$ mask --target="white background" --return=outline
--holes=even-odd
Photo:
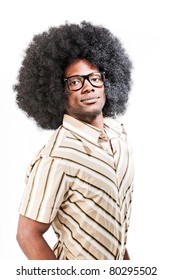
[[[29,120],[15,105],[15,96],[12,87],[16,80],[17,75],[24,52],[33,35],[48,29],[48,27],[61,25],[67,20],[71,22],[90,21],[96,24],[101,24],[108,28],[121,39],[134,64],[133,76],[133,85],[128,110],[123,119],[132,144],[136,169],[135,180],[135,187],[131,221],[128,239],[128,249],[132,260],[141,263],[157,263],[170,261],[173,247],[173,220],[172,216],[173,210],[172,196],[173,138],[172,127],[173,111],[172,107],[173,83],[172,71],[173,63],[173,21],[171,1],[167,0],[160,1],[150,0],[141,1],[137,0],[102,1],[96,0],[69,0],[63,1],[47,0],[10,0],[5,0],[0,2],[0,123],[1,127],[0,146],[1,175],[0,202],[0,259],[22,261],[27,260],[20,250],[15,240],[18,216],[18,209],[24,187],[24,178],[27,165],[35,154],[49,138],[52,132],[38,129],[33,121]],[[52,246],[55,242],[52,230],[46,236]]]

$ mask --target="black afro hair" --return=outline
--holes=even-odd
[[[55,129],[61,125],[66,104],[66,97],[64,79],[64,72],[67,66],[77,59],[81,58],[86,59],[98,67],[99,71],[104,71],[106,76],[105,83],[106,102],[103,111],[103,115],[107,117],[112,117],[123,114],[126,110],[128,98],[131,87],[131,74],[132,64],[121,43],[118,38],[113,35],[107,28],[84,21],[79,24],[71,24],[67,22],[59,27],[52,27],[46,32],[34,36],[32,41],[26,50],[22,65],[19,71],[18,80],[14,88],[16,92],[16,100],[19,107],[26,112],[28,117],[32,117],[36,122],[38,126],[47,129]]]

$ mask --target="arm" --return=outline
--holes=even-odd
[[[130,258],[127,250],[126,248],[124,256],[124,260],[130,260]]]
[[[47,231],[51,224],[42,223],[31,219],[21,215],[20,214],[19,218],[17,234],[17,240],[22,250],[28,259],[33,260],[56,260],[56,258],[52,250],[49,246],[45,239],[43,238],[43,234]]]

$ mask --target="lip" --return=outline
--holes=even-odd
[[[98,101],[99,98],[100,100],[100,97],[88,97],[90,98],[81,99],[80,101],[83,103],[90,103],[88,104],[94,103]]]

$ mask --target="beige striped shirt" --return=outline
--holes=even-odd
[[[58,239],[57,243],[54,248],[54,252],[58,260],[63,260],[67,259],[74,260],[100,260],[123,259],[126,246],[130,215],[133,187],[133,182],[134,170],[132,160],[131,151],[128,145],[127,136],[121,123],[110,118],[105,118],[104,121],[105,130],[103,131],[85,123],[77,120],[67,115],[64,115],[63,124],[55,132],[47,144],[36,156],[32,162],[27,172],[26,181],[27,185],[24,193],[20,208],[20,214],[44,223],[52,223],[53,228]]]

